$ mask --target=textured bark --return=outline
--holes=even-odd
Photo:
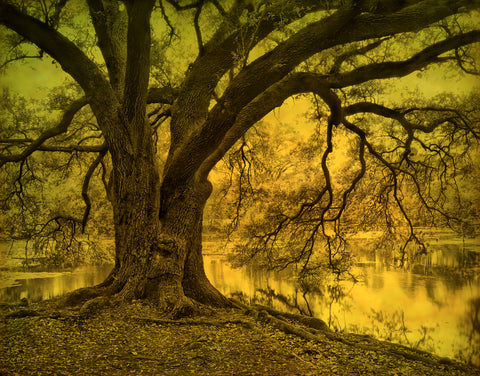
[[[126,151],[114,160],[114,174],[112,191],[115,227],[116,264],[112,273],[101,286],[107,289],[108,293],[127,300],[136,299],[147,299],[156,303],[164,310],[179,310],[192,305],[192,300],[214,306],[230,306],[229,301],[210,284],[204,272],[201,243],[203,210],[212,188],[209,181],[168,188],[169,194],[159,199],[160,181],[154,159],[153,146],[150,140],[141,148],[142,152],[133,158]]]

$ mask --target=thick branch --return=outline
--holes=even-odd
[[[334,63],[330,71],[330,75],[331,74],[339,73],[342,64],[349,59],[356,56],[363,55],[372,50],[376,48],[386,40],[384,39],[378,39],[380,40],[370,43],[363,47],[348,51],[340,55],[336,58]]]
[[[38,151],[55,152],[69,153],[70,154],[75,152],[94,153],[98,153],[108,149],[107,148],[104,143],[100,145],[74,145],[70,146],[52,145],[43,145],[39,146],[36,150]]]
[[[127,6],[128,18],[127,47],[127,55],[123,109],[127,119],[131,122],[136,117],[142,117],[137,120],[141,124],[144,119],[147,100],[147,93],[150,65],[150,45],[151,41],[150,30],[150,18],[155,0],[135,1],[130,0],[126,2]]]
[[[226,132],[234,123],[237,113],[254,98],[265,90],[275,82],[282,79],[293,67],[312,54],[312,48],[311,43],[318,38],[316,34],[319,30],[307,28],[291,37],[287,43],[260,58],[241,73],[237,77],[227,91],[221,101],[210,112],[207,120],[205,123],[205,113],[196,114],[187,113],[188,122],[184,125],[185,116],[178,116],[174,123],[172,119],[172,146],[182,145],[181,150],[170,154],[170,158],[167,162],[165,180],[173,179],[172,184],[181,184],[195,172],[205,158],[218,146]],[[334,37],[359,11],[354,7],[346,6],[327,19],[321,22],[322,37],[317,43],[323,44],[323,38]],[[198,103],[197,99],[181,95],[175,105],[176,112],[172,108],[172,113],[182,111],[186,108],[192,108],[192,103]],[[198,72],[198,81],[192,86],[195,90],[195,95],[201,96],[198,90],[199,84],[203,89],[211,83],[205,81],[203,70]],[[183,127],[188,124],[190,128],[192,123],[201,125],[201,129],[189,132]],[[205,101],[203,108],[208,109],[210,95],[204,96],[199,99]],[[189,81],[194,75],[187,79],[186,85],[190,85]],[[185,136],[189,136],[187,140],[180,142]],[[266,73],[266,81],[261,77]],[[216,86],[217,77],[214,82]]]
[[[211,147],[215,145],[235,122],[237,115],[256,97],[287,75],[294,67],[315,53],[339,44],[352,42],[364,39],[385,37],[389,35],[418,29],[456,12],[459,7],[473,4],[458,0],[440,4],[430,1],[423,1],[388,16],[379,17],[368,14],[358,15],[359,10],[354,7],[346,7],[337,11],[330,17],[309,25],[295,34],[270,52],[257,59],[236,77],[216,106],[211,111],[201,133],[195,135],[184,151],[195,156],[197,147],[203,152],[210,153]],[[368,77],[359,69],[360,74],[352,74],[358,81],[404,75],[409,73],[411,69],[417,69],[435,60],[439,54],[461,45],[477,40],[479,32],[475,31],[440,42],[416,55],[406,63],[408,69],[404,70],[404,64],[390,63],[394,69],[379,70],[378,64],[373,70],[367,65]],[[356,83],[347,73],[330,79],[329,86],[334,87]],[[183,164],[189,157],[179,154],[178,162]],[[208,140],[209,145],[204,145],[197,139]],[[190,165],[195,168],[195,162]],[[200,155],[196,159],[203,159]]]
[[[264,13],[269,16],[262,17],[258,24],[239,25],[238,19],[247,5],[242,1],[236,1],[227,14],[224,21],[207,43],[203,44],[203,52],[191,66],[178,101],[174,107],[173,112],[178,114],[173,118],[179,118],[172,123],[172,139],[174,144],[184,136],[191,132],[191,125],[196,123],[191,119],[199,119],[198,122],[203,122],[210,104],[210,100],[219,81],[235,64],[239,53],[246,53],[277,27],[278,22],[291,22],[302,17],[306,14],[325,7],[325,3],[315,0],[294,0],[286,3],[275,2],[269,5],[265,5]],[[195,9],[200,3],[195,2]]]
[[[160,88],[149,88],[147,96],[147,103],[149,104],[153,103],[172,104],[178,95],[180,89],[169,87],[164,87]]]
[[[268,87],[286,75],[301,62],[316,53],[337,45],[368,39],[384,37],[398,33],[416,30],[454,13],[460,6],[465,5],[463,1],[450,1],[448,7],[433,1],[422,1],[415,5],[402,10],[389,16],[379,17],[366,14],[357,15],[358,10],[354,8],[347,8],[334,14],[327,18],[309,25],[298,32],[273,50],[253,62],[232,83],[222,99],[230,105],[229,110],[238,111]],[[478,30],[445,40],[426,49],[405,64],[414,69],[425,65],[425,61],[431,62],[432,57],[436,57],[442,53],[452,49],[478,40]],[[373,71],[384,72],[386,76],[391,77],[392,73],[388,69],[389,65],[368,65],[367,69],[373,80]],[[333,78],[331,87],[344,87],[355,83],[339,83],[335,86]],[[401,65],[394,65],[393,68],[398,72]],[[346,73],[340,77],[348,77]]]
[[[226,134],[220,145],[203,164],[201,173],[205,175],[221,158],[232,145],[256,122],[276,107],[280,106],[284,100],[295,94],[307,92],[317,93],[332,108],[337,108],[331,113],[339,115],[333,120],[337,125],[341,120],[340,105],[335,97],[328,89],[332,87],[341,87],[356,84],[374,79],[406,76],[413,71],[424,67],[436,61],[438,55],[461,45],[469,44],[480,39],[480,30],[456,36],[428,47],[415,55],[411,58],[401,62],[374,64],[369,65],[344,74],[338,74],[331,78],[317,74],[301,72],[293,74],[273,85],[243,108],[237,116],[234,125]],[[409,122],[402,113],[387,108],[373,103],[358,103],[345,109],[347,115],[359,112],[371,112],[397,120],[408,130],[417,129],[426,132],[434,131],[435,127],[451,118],[440,119],[426,126]]]
[[[69,73],[81,86],[84,90],[87,96],[103,96],[103,101],[105,101],[105,95],[108,95],[109,87],[102,73],[92,61],[73,43],[53,28],[29,15],[24,14],[14,6],[9,4],[4,0],[0,0],[0,23],[13,30],[35,44],[59,62],[65,72]]]
[[[409,59],[403,61],[372,64],[358,68],[350,72],[335,75],[328,78],[331,87],[336,88],[340,88],[354,85],[375,79],[380,79],[405,76],[430,64],[441,61],[439,56],[444,53],[465,45],[480,41],[480,29],[455,36],[434,44],[426,48]]]
[[[120,95],[123,89],[125,73],[126,57],[125,40],[126,42],[126,22],[125,17],[119,9],[119,3],[110,1],[105,3],[99,0],[87,0],[93,25],[95,29],[99,47],[104,58],[107,68],[111,85]]]
[[[233,126],[229,129],[218,148],[206,159],[198,173],[198,176],[206,177],[211,169],[235,143],[250,127],[275,108],[281,106],[284,100],[293,95],[304,92],[312,92],[318,94],[327,104],[331,109],[332,116],[331,120],[334,124],[338,124],[341,118],[339,117],[341,104],[337,97],[330,91],[325,81],[322,80],[320,76],[313,76],[310,74],[297,73],[287,77],[269,88],[243,108],[236,118]]]

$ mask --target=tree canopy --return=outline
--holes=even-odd
[[[478,174],[479,100],[473,77],[478,76],[478,1],[454,0],[362,0],[358,1],[262,0],[148,0],[144,1],[86,0],[26,1],[0,0],[4,79],[33,67],[57,75],[57,65],[66,74],[50,92],[28,94],[29,77],[17,77],[21,83],[3,92],[0,167],[7,178],[1,203],[30,231],[17,237],[61,237],[60,248],[81,249],[66,239],[79,232],[90,231],[88,219],[111,222],[115,235],[115,269],[93,295],[105,293],[123,298],[152,298],[166,307],[186,308],[194,301],[216,305],[229,304],[209,283],[203,270],[201,238],[205,204],[212,191],[213,168],[228,168],[237,203],[224,213],[234,222],[249,210],[251,220],[244,228],[248,243],[239,249],[243,261],[260,255],[276,268],[298,263],[306,273],[326,266],[340,275],[349,261],[344,248],[345,233],[362,229],[384,229],[388,235],[400,241],[399,262],[405,263],[408,249],[427,252],[414,227],[421,225],[449,226],[464,232],[468,220],[478,215],[479,206],[470,181]],[[296,103],[295,110],[305,120],[298,120],[299,135],[310,134],[301,144],[288,143],[281,130],[269,127],[265,118],[284,103]],[[82,177],[76,184],[83,203],[70,209],[60,197],[75,191],[54,189],[63,179]],[[49,211],[31,195],[44,186],[43,197],[51,195],[64,207]],[[432,96],[427,87],[443,82],[459,84]],[[97,199],[104,195],[110,206],[93,199],[92,191]],[[302,167],[306,172],[301,179],[298,170]]]

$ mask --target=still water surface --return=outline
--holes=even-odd
[[[435,253],[430,258],[406,271],[390,268],[377,260],[365,260],[355,268],[354,273],[362,279],[360,283],[345,282],[329,285],[315,291],[304,293],[295,282],[293,271],[269,272],[249,266],[233,270],[222,255],[208,255],[204,256],[206,273],[213,284],[227,296],[241,296],[244,300],[270,305],[279,309],[312,314],[324,320],[332,329],[371,334],[386,339],[434,352],[441,356],[454,357],[479,364],[480,330],[480,282],[478,264],[478,250],[472,255],[466,255],[475,262],[460,268],[463,258],[458,255],[459,249],[444,249]],[[0,302],[17,302],[24,297],[34,301],[51,298],[75,289],[100,283],[109,273],[111,266],[86,267],[67,272],[23,273],[3,273],[0,280]]]

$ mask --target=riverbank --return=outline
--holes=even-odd
[[[463,365],[451,360],[386,342],[379,341],[367,336],[334,333],[325,328],[298,322],[294,317],[285,318],[263,310],[206,310],[203,315],[175,320],[163,316],[152,308],[139,303],[106,308],[88,319],[81,315],[78,308],[70,309],[60,308],[54,300],[28,305],[4,305],[1,310],[1,332],[0,375],[190,375],[385,375],[479,375],[480,369]]]

